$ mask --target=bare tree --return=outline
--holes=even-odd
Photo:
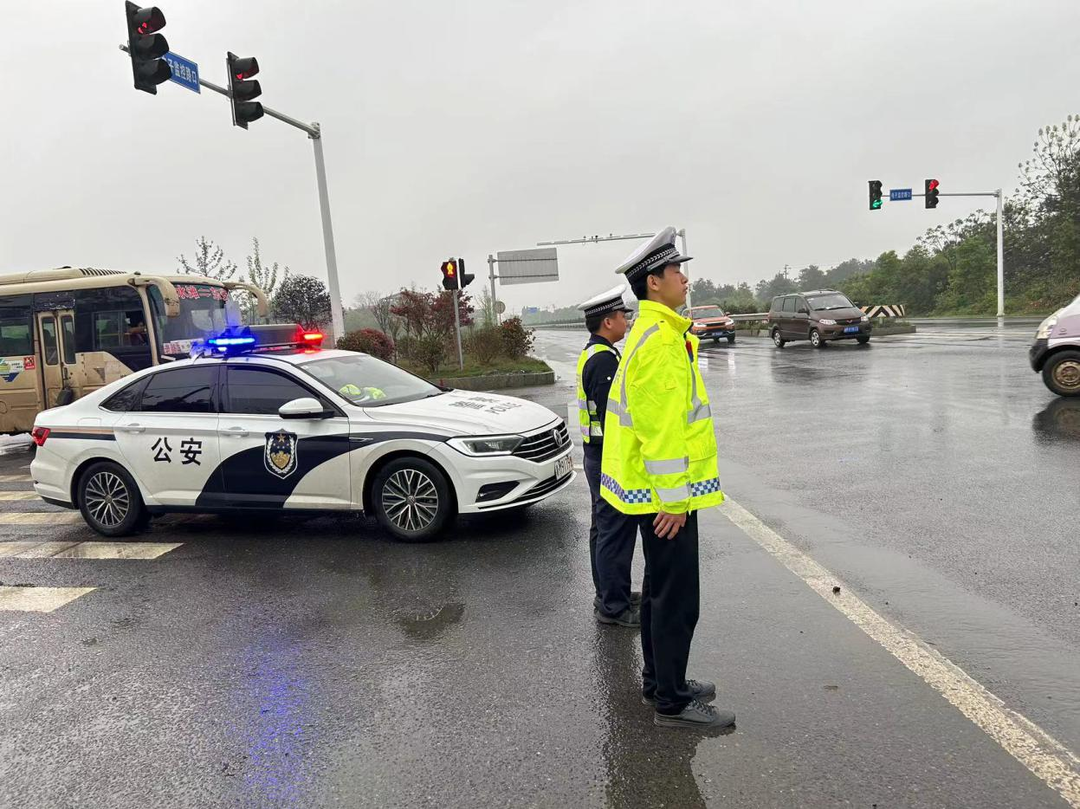
[[[270,265],[264,265],[261,258],[259,241],[256,237],[252,237],[252,255],[247,256],[247,281],[263,290],[268,299],[272,299],[279,285],[284,283],[290,277],[291,269],[286,265],[282,271],[277,261]],[[255,301],[249,297],[245,299],[244,310],[249,322],[253,322],[255,314]]]
[[[196,241],[196,250],[194,256],[194,264],[190,263],[182,253],[178,258],[181,273],[200,275],[222,281],[231,280],[236,272],[237,266],[234,262],[225,260],[222,248],[204,236],[200,236]]]
[[[392,310],[396,303],[396,296],[384,296],[376,291],[369,291],[356,296],[355,301],[356,307],[370,312],[378,325],[379,329],[396,341],[402,329],[402,322],[400,317],[394,314]]]

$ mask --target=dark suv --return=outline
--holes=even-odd
[[[786,342],[794,340],[809,340],[815,348],[823,348],[827,341],[842,339],[854,339],[861,344],[869,343],[871,333],[870,320],[841,292],[830,290],[818,290],[774,297],[768,317],[769,332],[776,346],[782,348]]]

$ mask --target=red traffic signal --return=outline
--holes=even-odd
[[[259,67],[256,57],[239,57],[228,51],[227,56],[227,72],[229,80],[230,98],[234,125],[246,129],[249,123],[262,117],[264,113],[262,103],[251,101],[262,94],[260,82],[247,80],[259,73]]]
[[[156,86],[171,78],[171,67],[161,58],[170,50],[167,41],[163,35],[155,33],[166,25],[165,15],[156,7],[142,8],[128,0],[125,4],[128,34],[128,50],[132,65],[134,84],[135,89],[152,94],[157,94]]]
[[[925,208],[930,209],[936,208],[938,204],[939,188],[939,181],[936,179],[926,179],[924,183],[925,197]]]

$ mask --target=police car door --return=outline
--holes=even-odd
[[[225,396],[219,431],[222,455],[223,501],[233,507],[319,509],[344,509],[359,508],[353,497],[348,453],[351,448],[349,422],[344,413],[322,395],[297,377],[286,364],[261,362],[251,359],[233,359],[225,367]],[[323,405],[325,414],[319,418],[283,419],[278,412],[282,405],[300,398],[314,398]]]
[[[197,364],[158,372],[148,376],[142,386],[138,401],[118,419],[114,428],[116,439],[130,470],[145,492],[163,505],[193,506],[219,465],[218,436],[218,363]]]

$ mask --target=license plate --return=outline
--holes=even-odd
[[[844,329],[844,333],[856,333],[860,330],[858,326],[849,326]]]
[[[572,460],[570,455],[559,459],[555,465],[555,475],[556,479],[561,479],[570,475],[572,471]]]

